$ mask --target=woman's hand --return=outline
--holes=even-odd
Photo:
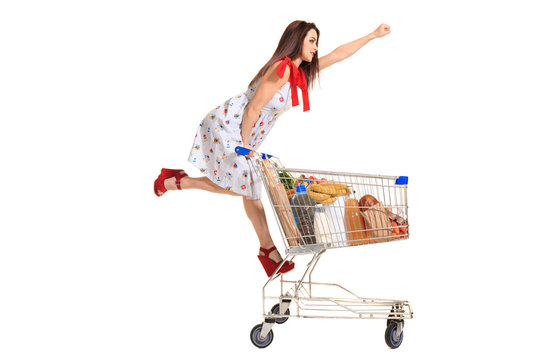
[[[390,34],[390,26],[389,26],[385,24],[381,24],[373,33],[375,37],[376,38],[380,38]]]
[[[242,136],[242,144],[240,146],[247,149],[252,150],[254,149],[249,145],[248,144],[248,140],[246,139]],[[244,156],[248,157],[251,157],[253,155],[251,151],[246,155]]]
[[[249,153],[245,155],[246,157],[250,158],[254,155],[253,154],[251,150]],[[243,145],[241,146],[247,149],[252,150],[254,150],[250,147],[252,146],[247,146]]]

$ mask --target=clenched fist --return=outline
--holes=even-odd
[[[385,36],[389,34],[391,32],[390,30],[390,26],[389,26],[385,24],[381,24],[373,33],[377,39]]]

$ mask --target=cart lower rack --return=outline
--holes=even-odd
[[[299,280],[285,280],[278,267],[263,287],[263,322],[255,326],[250,333],[251,343],[260,348],[268,347],[273,340],[272,326],[282,324],[290,318],[379,319],[388,320],[384,338],[388,346],[393,349],[402,345],[404,320],[414,317],[410,303],[404,300],[365,298],[357,295],[338,284],[315,282],[310,278],[322,254],[329,249],[372,244],[409,238],[407,195],[408,178],[403,176],[386,176],[285,168],[277,158],[266,154],[253,153],[249,160],[253,162],[267,192],[284,241],[286,256],[283,263],[287,260],[291,261],[298,255],[313,255]],[[250,150],[238,147],[235,152],[245,156]],[[279,277],[280,292],[270,288]]]

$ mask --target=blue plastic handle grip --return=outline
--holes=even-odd
[[[399,176],[395,183],[397,185],[407,185],[408,183],[408,176]]]
[[[252,151],[251,150],[240,146],[237,146],[235,149],[236,154],[245,155],[250,154],[248,153]]]
[[[236,154],[245,155],[249,154],[252,150],[250,149],[239,146],[238,145],[235,149]],[[261,154],[263,159],[269,159],[273,156],[268,154],[263,153]]]

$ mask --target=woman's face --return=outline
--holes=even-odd
[[[304,39],[302,53],[302,60],[304,61],[311,62],[314,56],[318,49],[317,44],[318,39],[317,38],[317,33],[315,29],[310,29]]]

